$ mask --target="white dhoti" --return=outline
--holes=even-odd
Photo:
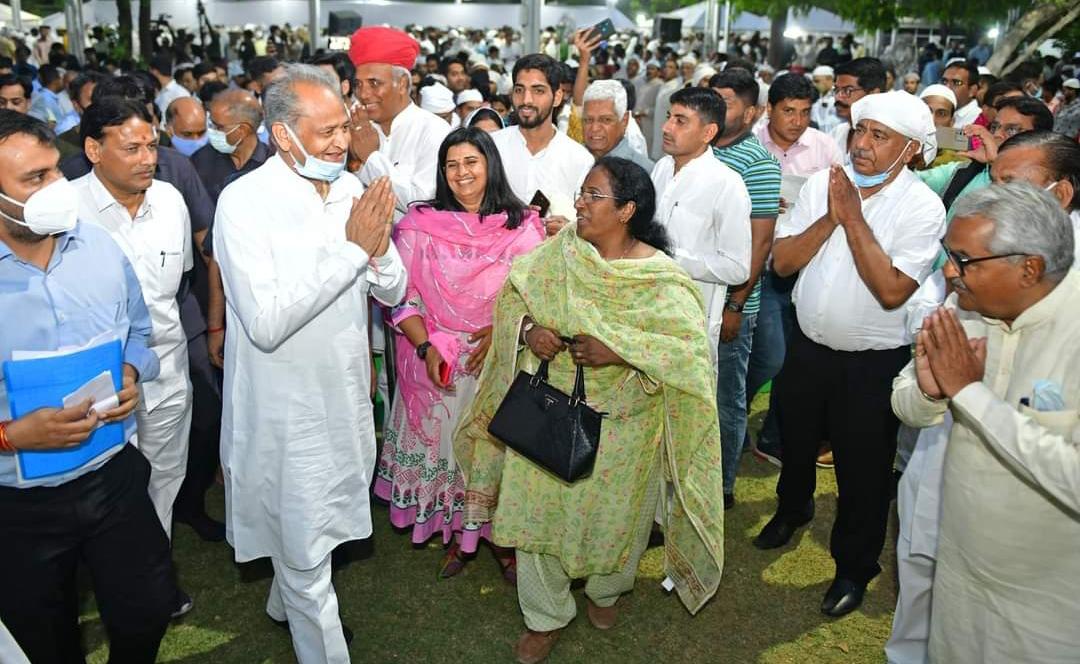
[[[276,621],[288,620],[295,654],[300,664],[338,664],[350,661],[340,619],[337,596],[331,581],[331,556],[327,555],[316,567],[308,570],[299,570],[288,566],[285,562],[275,558],[271,558],[275,574],[270,590],[266,608],[268,615]]]
[[[941,483],[946,446],[952,426],[952,415],[946,412],[944,421],[939,425],[921,430],[898,487],[897,502],[900,530],[897,542],[897,560],[899,589],[891,636],[886,645],[885,650],[889,664],[924,664],[929,662],[928,649],[930,631],[932,596],[940,516]]]
[[[190,388],[169,397],[148,412],[141,401],[137,408],[136,415],[138,435],[138,448],[150,463],[151,469],[148,490],[152,503],[166,533],[171,538],[171,532],[174,504],[186,474],[186,470],[192,412],[192,400]]]

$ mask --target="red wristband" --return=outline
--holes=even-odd
[[[6,421],[0,422],[0,452],[8,453],[15,452],[16,448],[9,442],[7,435],[7,426],[11,423],[11,419]]]
[[[208,328],[207,332],[208,334],[217,333],[225,331],[225,326],[220,326],[222,327],[212,328]]]

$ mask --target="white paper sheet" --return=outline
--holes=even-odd
[[[70,394],[64,397],[63,402],[65,409],[78,405],[88,399],[92,402],[91,409],[95,411],[102,417],[108,411],[118,407],[119,403],[118,395],[115,390],[111,371],[106,370],[92,379]],[[99,422],[98,427],[104,424]]]

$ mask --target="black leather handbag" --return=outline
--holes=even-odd
[[[572,395],[567,395],[548,384],[548,361],[542,361],[535,375],[520,370],[489,425],[488,432],[514,450],[563,480],[571,483],[591,473],[598,449],[603,414],[591,408],[586,403],[583,367],[578,366]]]

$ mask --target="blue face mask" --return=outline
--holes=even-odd
[[[291,128],[287,125],[283,124],[293,144],[305,158],[305,162],[302,164],[294,158],[294,167],[297,173],[306,178],[316,180],[332,182],[339,178],[345,167],[347,162],[330,162],[316,158],[308,153]]]
[[[226,155],[230,155],[236,151],[238,144],[234,145],[229,143],[228,138],[228,134],[237,129],[241,125],[237,125],[227,132],[223,131],[214,127],[208,127],[207,132],[208,139],[213,148],[220,153]]]
[[[853,169],[853,181],[856,186],[860,188],[871,188],[876,187],[884,183],[889,177],[893,168],[899,163],[900,159],[904,156],[904,152],[911,141],[909,140],[905,145],[900,154],[886,170],[880,173],[873,175],[864,175]]]
[[[191,139],[175,136],[171,136],[171,144],[173,148],[185,156],[189,157],[195,152],[207,144],[209,139],[205,133],[200,139]]]

